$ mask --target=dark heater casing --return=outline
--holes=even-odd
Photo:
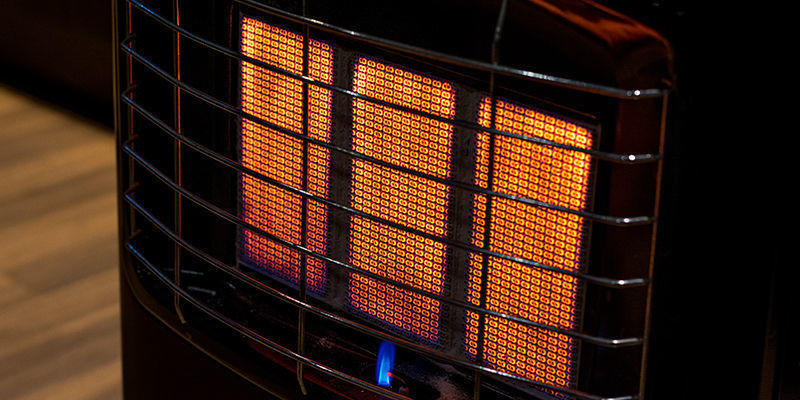
[[[420,1],[115,0],[115,126],[118,134],[124,390],[126,398],[431,399],[661,399],[697,393],[690,382],[678,383],[681,368],[693,369],[703,351],[669,337],[677,331],[670,321],[696,318],[677,297],[686,268],[672,267],[685,224],[662,218],[676,216],[681,170],[675,142],[688,124],[685,88],[679,85],[686,38],[667,29],[678,18],[616,3],[612,6],[639,16],[660,31],[601,4],[580,0]],[[742,381],[749,393],[779,392],[765,387],[786,372],[773,363]],[[768,362],[777,345],[767,342],[765,350],[748,361]],[[753,321],[752,336],[762,338],[768,321]]]

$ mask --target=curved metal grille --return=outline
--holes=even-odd
[[[239,333],[295,361],[301,388],[304,365],[382,396],[399,399],[408,398],[305,356],[305,313],[309,313],[434,359],[474,371],[475,399],[486,376],[541,388],[560,396],[590,399],[611,398],[579,390],[537,374],[515,373],[486,362],[481,345],[475,344],[472,357],[458,356],[353,318],[350,313],[313,304],[307,294],[320,293],[318,283],[307,283],[298,277],[318,274],[324,266],[346,273],[356,283],[382,285],[406,292],[413,303],[415,296],[461,310],[470,316],[476,343],[483,343],[488,333],[484,321],[491,321],[496,336],[497,322],[533,329],[570,343],[585,343],[604,348],[644,347],[646,334],[629,337],[611,337],[583,332],[573,323],[562,324],[512,309],[488,305],[493,294],[488,279],[477,280],[471,297],[438,292],[360,264],[359,259],[344,259],[309,240],[306,228],[286,237],[247,215],[216,204],[181,181],[182,167],[166,172],[145,149],[136,148],[140,139],[131,122],[119,132],[121,160],[129,160],[122,198],[131,211],[178,247],[215,269],[298,310],[297,348],[293,349],[266,337],[188,291],[180,281],[180,258],[176,255],[173,278],[140,250],[133,224],[123,247],[175,295],[175,312],[181,316],[181,304],[191,305]],[[406,104],[358,87],[343,87],[308,71],[309,52],[303,52],[303,59],[294,67],[279,67],[249,53],[222,46],[188,30],[138,0],[127,0],[127,15],[137,14],[148,18],[174,34],[177,41],[188,40],[202,48],[281,79],[294,81],[300,89],[298,112],[307,115],[310,110],[308,92],[325,91],[350,99],[354,104],[473,131],[485,135],[487,160],[494,160],[497,144],[533,145],[549,151],[576,153],[588,162],[636,166],[661,163],[661,154],[618,154],[599,150],[590,145],[528,135],[514,128],[513,123],[496,123],[495,111],[508,105],[494,93],[494,74],[498,74],[625,101],[665,101],[668,91],[661,89],[628,90],[572,80],[447,55],[351,31],[248,0],[233,2],[305,28],[302,47],[309,48],[312,29],[416,57],[489,73],[490,89],[484,100],[486,121],[471,120]],[[489,235],[460,238],[427,229],[432,225],[407,223],[357,201],[343,201],[307,184],[307,177],[286,180],[248,161],[244,153],[238,159],[184,133],[176,122],[168,123],[135,96],[140,88],[131,73],[127,87],[120,90],[118,113],[144,120],[179,148],[178,152],[191,151],[219,167],[240,175],[245,187],[273,187],[297,200],[298,222],[311,218],[309,205],[313,204],[321,210],[340,213],[364,227],[379,226],[419,238],[446,251],[462,251],[473,255],[478,265],[493,259],[497,266],[515,264],[534,271],[612,290],[646,289],[644,301],[649,303],[651,275],[618,277],[601,276],[561,263],[554,263],[515,249],[513,239],[509,248],[490,244]],[[512,213],[557,215],[616,228],[649,227],[655,232],[656,215],[617,216],[591,212],[589,207],[494,187],[491,169],[485,180],[463,180],[438,171],[416,168],[379,154],[356,143],[346,146],[312,130],[302,117],[303,125],[295,127],[282,124],[256,110],[217,97],[184,81],[178,71],[169,72],[137,50],[135,32],[128,18],[128,36],[119,41],[119,50],[124,53],[130,69],[144,68],[173,89],[176,97],[203,103],[254,130],[270,130],[295,144],[299,175],[308,170],[311,147],[333,157],[342,157],[356,165],[371,165],[414,180],[425,181],[449,191],[462,191],[471,198],[507,206]],[[176,209],[191,205],[245,233],[288,250],[297,260],[283,279],[296,283],[298,291],[289,293],[242,271],[238,265],[224,261],[186,239],[181,229],[180,212],[175,212],[176,221],[168,224],[138,196],[149,190],[133,172],[139,171],[168,188],[174,194]],[[500,40],[506,4],[502,3],[494,43]],[[485,217],[485,232],[496,231],[495,223]],[[642,393],[612,397],[618,399],[637,399]],[[369,247],[369,243],[353,242],[354,248]],[[268,206],[274,199],[261,199]]]

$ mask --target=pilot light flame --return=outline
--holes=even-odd
[[[377,356],[376,369],[376,382],[381,386],[386,387],[390,387],[392,382],[392,378],[391,374],[393,370],[396,350],[395,345],[389,342],[384,341],[380,344]]]
[[[489,160],[490,134],[481,132],[478,137],[476,184],[488,189],[488,174],[490,162],[494,169],[491,190],[510,195],[530,198],[549,204],[576,210],[586,210],[591,159],[587,153],[537,144],[508,136],[495,136],[495,156]],[[513,200],[494,197],[489,208],[485,195],[476,195],[474,201],[473,245],[482,246],[486,238],[485,226],[488,218],[490,251],[531,260],[549,266],[570,271],[579,271],[581,264],[584,230],[583,218],[573,213],[529,205]],[[481,280],[487,277],[485,307],[489,310],[516,316],[558,328],[574,330],[577,305],[578,283],[575,277],[493,257],[486,262],[481,254],[471,254],[467,298],[475,305],[480,305]],[[574,344],[571,337],[551,331],[527,326],[500,317],[484,316],[483,362],[499,370],[561,387],[568,387],[573,381]],[[497,100],[495,108],[495,129],[586,149],[592,147],[592,133],[586,128],[511,102]],[[467,311],[467,352],[474,358],[478,353],[479,322],[477,313]],[[479,124],[489,127],[491,123],[491,99],[485,98],[479,110]]]
[[[326,254],[327,226],[327,206],[311,200],[306,201],[306,243],[302,243],[302,200],[300,196],[248,175],[243,175],[241,181],[241,213],[244,221],[293,244],[302,245],[319,254]],[[280,127],[299,134],[303,134],[303,84],[297,80],[243,61],[241,69],[241,105],[243,110]],[[241,161],[244,166],[294,188],[303,188],[303,161],[304,145],[301,140],[278,131],[244,119],[241,128]],[[304,36],[243,16],[241,23],[242,36],[241,47],[242,54],[295,74],[303,74]],[[301,256],[298,252],[246,229],[242,233],[242,254],[245,261],[264,270],[273,276],[295,285],[299,283]],[[308,135],[316,140],[330,140],[331,92],[318,86],[308,85]],[[330,155],[328,149],[308,143],[307,177],[306,188],[309,193],[324,198],[328,196],[328,182]],[[333,76],[333,57],[330,45],[310,39],[308,73],[313,79],[331,84]],[[308,290],[320,294],[324,289],[326,278],[325,264],[317,258],[307,257],[306,279]]]
[[[437,177],[446,178],[450,176],[452,125],[357,98],[353,101],[353,150],[388,163]],[[351,206],[359,211],[435,236],[444,237],[447,233],[449,189],[445,184],[356,158],[352,166]],[[441,242],[359,216],[351,216],[350,261],[353,266],[430,293],[439,295],[444,293],[446,246]],[[365,276],[351,273],[348,294],[349,305],[359,312],[389,324],[424,341],[439,343],[441,301]],[[449,83],[412,72],[406,69],[361,57],[355,64],[353,90],[357,93],[438,116],[453,118],[455,114],[455,93]]]

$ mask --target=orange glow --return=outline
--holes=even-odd
[[[538,144],[496,134],[494,160],[489,160],[490,134],[482,132],[477,135],[476,184],[488,189],[489,162],[493,163],[492,190],[509,195],[520,196],[575,210],[586,210],[591,162],[588,154]],[[467,293],[469,302],[479,306],[482,276],[488,276],[485,307],[490,310],[520,317],[559,328],[574,329],[577,306],[578,282],[576,278],[493,257],[488,260],[486,274],[482,274],[484,260],[481,254],[471,254]],[[527,205],[513,200],[493,198],[489,218],[490,251],[532,260],[550,266],[577,272],[581,268],[584,233],[584,219],[574,214]],[[485,316],[483,357],[485,365],[516,375],[562,387],[570,386],[573,381],[574,341],[566,335],[528,326],[493,316]],[[592,132],[582,127],[522,106],[498,100],[495,111],[495,129],[587,149],[592,146]],[[483,247],[488,206],[486,196],[476,195],[474,201],[473,245]],[[467,352],[475,359],[478,352],[479,319],[477,314],[467,311]],[[491,100],[485,97],[479,110],[479,123],[489,128],[491,121]]]
[[[311,200],[307,201],[307,242],[302,244],[302,202],[300,196],[244,174],[241,183],[242,202],[241,207],[242,218],[247,222],[282,239],[298,245],[306,245],[311,251],[326,254],[327,220],[327,207]],[[243,62],[241,68],[241,106],[244,111],[293,132],[303,134],[303,85],[301,81]],[[243,165],[289,186],[303,190],[303,144],[301,140],[243,119],[241,130],[241,159]],[[241,50],[243,54],[271,65],[296,74],[303,74],[303,36],[244,16],[241,28]],[[243,230],[242,240],[243,258],[253,265],[263,269],[273,277],[298,285],[302,254],[248,230]],[[314,139],[330,141],[331,91],[312,85],[308,85],[308,135]],[[307,190],[316,196],[328,197],[329,150],[308,143]],[[333,55],[330,45],[309,39],[309,77],[330,84],[333,79]],[[326,279],[325,263],[316,258],[307,257],[307,286],[309,291],[319,293],[323,292]]]
[[[358,99],[353,99],[353,150],[389,163],[445,179],[450,176],[452,125]],[[354,159],[352,173],[351,206],[358,210],[430,234],[442,237],[447,233],[449,188],[443,184],[361,160]],[[350,263],[356,267],[434,294],[442,294],[444,290],[446,249],[442,243],[361,217],[351,216]],[[351,274],[347,302],[358,311],[426,341],[436,343],[439,339],[441,305],[439,301],[367,277]],[[352,88],[357,93],[447,118],[455,116],[455,94],[450,84],[367,58],[357,60]]]

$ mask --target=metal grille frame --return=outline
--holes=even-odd
[[[173,313],[183,322],[182,305],[191,305],[240,334],[296,362],[299,386],[303,387],[305,366],[388,398],[403,399],[408,398],[324,365],[304,355],[304,313],[310,313],[432,358],[472,370],[475,375],[474,399],[479,398],[482,377],[491,376],[535,386],[571,397],[585,399],[637,399],[643,396],[652,283],[653,250],[651,250],[647,276],[617,278],[565,270],[450,239],[445,239],[361,212],[347,205],[316,196],[304,189],[289,186],[261,174],[183,134],[179,118],[167,123],[136,100],[136,81],[132,75],[124,77],[118,75],[115,80],[115,124],[117,128],[121,209],[120,239],[125,258],[136,259],[170,290],[174,296]],[[429,293],[361,269],[277,237],[254,226],[188,189],[182,184],[179,160],[171,174],[164,172],[136,148],[137,137],[129,121],[134,114],[148,121],[173,141],[177,160],[183,149],[190,149],[216,163],[294,194],[338,210],[475,253],[579,278],[587,283],[615,290],[645,287],[647,313],[642,337],[607,337],[559,328],[486,309],[469,302]],[[181,206],[187,201],[230,223],[256,233],[302,254],[302,258],[313,257],[350,273],[365,276],[482,315],[492,315],[525,325],[566,335],[580,342],[610,348],[641,347],[640,392],[607,397],[535,381],[483,366],[479,359],[473,362],[444,353],[362,323],[345,314],[332,312],[309,303],[303,278],[297,296],[288,294],[244,273],[236,266],[223,262],[187,241],[181,231]],[[146,68],[174,89],[175,108],[179,110],[181,96],[191,97],[232,116],[261,125],[302,141],[305,148],[310,143],[355,159],[359,159],[491,198],[502,198],[530,205],[576,214],[594,223],[617,227],[650,227],[654,238],[657,227],[657,190],[654,194],[656,206],[651,215],[614,216],[575,210],[489,190],[473,184],[441,178],[398,166],[310,137],[306,129],[300,134],[263,120],[188,84],[181,79],[179,66],[172,71],[163,69],[137,51],[131,15],[135,13],[149,18],[175,34],[175,65],[179,65],[179,46],[184,39],[238,62],[245,62],[299,81],[306,87],[314,85],[339,94],[465,128],[532,142],[538,145],[554,147],[588,154],[597,162],[630,165],[656,164],[660,175],[662,154],[620,154],[576,148],[545,140],[485,127],[469,121],[450,119],[400,106],[356,93],[349,89],[317,81],[304,74],[293,74],[242,54],[237,50],[217,44],[182,27],[178,18],[167,18],[138,0],[114,0],[116,57],[115,71],[120,71],[122,63]],[[180,248],[203,260],[210,266],[298,310],[298,345],[293,349],[272,341],[213,308],[181,286],[180,251],[175,251],[174,276],[165,275],[137,247],[134,214],[143,218]],[[502,1],[494,33],[491,63],[452,56],[356,32],[249,0],[233,0],[237,4],[304,27],[306,39],[313,30],[401,53],[409,57],[444,63],[453,67],[485,72],[489,77],[489,93],[495,105],[495,76],[502,76],[545,84],[568,91],[580,92],[623,101],[660,101],[662,105],[660,137],[663,142],[668,88],[624,89],[552,76],[500,65],[496,49],[502,35],[509,0]],[[142,189],[133,173],[135,164],[174,192],[175,221],[162,221],[137,199],[136,192]],[[130,269],[122,268],[129,280],[137,279]],[[306,276],[302,266],[300,276]]]

